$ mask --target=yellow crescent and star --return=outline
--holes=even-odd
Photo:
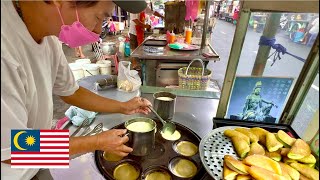
[[[16,134],[15,135],[13,139],[14,146],[19,150],[24,151],[22,150],[26,150],[26,149],[21,147],[18,142],[18,139],[20,135],[26,133],[26,131],[21,131]],[[34,145],[36,140],[35,139],[33,136],[29,136],[27,137],[26,137],[25,141],[28,146],[30,146]]]

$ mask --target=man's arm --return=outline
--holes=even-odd
[[[135,22],[135,24],[144,28],[149,29],[150,27],[150,25],[147,25],[143,23],[139,20],[138,19],[134,19],[133,22]]]
[[[154,15],[163,19],[164,19],[164,16],[159,13],[160,12],[154,11],[153,15]]]
[[[121,102],[103,97],[93,93],[90,91],[82,87],[78,87],[80,88],[73,94],[69,96],[60,96],[63,101],[67,103],[90,111],[101,112],[119,113],[123,112],[124,107],[123,107]]]
[[[125,145],[124,144],[129,140],[128,136],[124,136],[127,131],[126,129],[113,129],[111,130],[105,131],[99,134],[92,136],[78,137],[74,137],[70,138],[69,154],[72,155],[78,154],[95,151],[96,150],[100,150],[105,151],[109,153],[114,154],[121,156],[127,156],[133,149]]]
[[[67,103],[81,108],[87,110],[97,112],[119,113],[126,114],[142,113],[146,114],[150,112],[150,110],[146,107],[152,104],[148,101],[142,98],[138,97],[136,97],[126,102],[121,102],[100,96],[82,87],[78,87],[80,88],[72,95],[68,96],[60,96],[63,101]]]

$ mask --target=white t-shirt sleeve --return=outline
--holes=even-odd
[[[69,96],[73,94],[74,94],[75,91],[79,89],[79,87],[75,80],[75,79],[71,70],[69,66],[66,58],[64,54],[62,52],[61,55],[60,63],[58,66],[57,75],[54,84],[53,89],[53,93],[60,96]]]
[[[24,76],[17,65],[10,63],[6,60],[2,58],[1,61],[1,161],[6,160],[11,158],[11,129],[26,129],[27,127],[28,116],[25,104],[26,104],[26,93],[25,89],[27,88],[23,81]]]

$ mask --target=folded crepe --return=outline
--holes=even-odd
[[[311,154],[307,156],[306,156],[301,159],[297,159],[298,162],[309,164],[315,164],[316,162],[316,158]]]
[[[279,149],[283,147],[283,144],[277,140],[276,136],[275,135],[275,134],[268,132],[266,135],[266,146],[269,152],[273,152],[278,150]]]
[[[283,176],[275,173],[266,169],[256,166],[251,166],[249,169],[249,174],[254,178],[257,180],[287,180],[286,177]]]
[[[282,157],[280,153],[280,150],[274,152],[270,152],[266,151],[265,155],[270,158],[278,162],[281,161]]]
[[[234,137],[238,137],[243,139],[248,144],[250,144],[250,138],[246,135],[238,131],[230,129],[224,131],[224,135],[230,138]]]
[[[231,138],[231,140],[235,150],[240,158],[242,159],[242,158],[246,157],[246,156],[250,150],[250,147],[248,143],[242,138],[238,136],[235,136]]]
[[[297,162],[297,160],[294,160],[289,158],[285,156],[283,156],[282,159],[283,162],[287,164],[294,163],[292,162]]]
[[[242,162],[229,155],[225,155],[224,157],[224,161],[229,169],[230,169],[240,174],[244,174],[244,175],[248,174],[248,169],[249,167]]]
[[[255,166],[263,168],[279,175],[282,175],[281,167],[280,167],[279,163],[275,161],[268,157],[261,155],[260,155],[254,154],[256,155],[247,156],[243,161],[244,164],[251,166]]]
[[[253,127],[255,128],[251,128],[250,131],[258,137],[259,141],[259,143],[265,146],[266,144],[266,134],[268,131],[259,127]]]
[[[238,175],[238,173],[234,171],[227,167],[226,162],[224,162],[223,171],[223,179],[226,180],[235,180],[237,175]]]
[[[289,154],[290,148],[282,148],[279,150],[281,150],[280,154],[283,156],[287,156],[288,152]]]
[[[311,163],[307,164],[304,164],[312,168],[315,168],[315,163]]]
[[[306,177],[301,174],[300,173],[300,177],[299,180],[310,180],[310,179]]]
[[[236,180],[250,180],[253,178],[249,175],[242,175],[240,174],[236,176]]]
[[[281,162],[279,162],[279,164],[281,168],[283,175],[283,176],[287,177],[288,174],[290,178],[290,179],[295,180],[299,180],[300,176],[300,174],[297,170],[293,168],[289,165]]]
[[[257,142],[253,142],[252,144],[251,142],[250,148],[250,152],[249,150],[248,156],[251,155],[256,154],[265,155],[265,151],[262,145],[261,145]]]
[[[282,130],[279,130],[276,135],[276,136],[281,143],[284,143],[282,144],[286,147],[291,147],[294,143],[296,140],[296,139],[291,137],[286,133]]]
[[[244,134],[249,137],[251,143],[256,142],[259,140],[257,136],[250,131],[250,129],[244,128],[235,128],[235,130]]]
[[[297,139],[294,143],[289,152],[287,155],[290,159],[295,159],[295,160],[304,158],[305,157],[310,155],[311,154],[311,150],[309,146],[306,142],[301,139]]]
[[[301,174],[306,177],[313,180],[319,180],[319,171],[306,165],[298,163],[292,163],[289,165],[300,172],[300,174]]]

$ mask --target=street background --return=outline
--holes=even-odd
[[[217,81],[221,89],[225,75],[232,43],[234,36],[236,25],[233,24],[224,20],[218,20],[211,35],[211,44],[220,56],[221,60],[216,62],[209,62],[208,67],[213,73],[212,78]],[[256,32],[253,28],[248,27],[246,36],[237,70],[237,76],[250,76],[255,60],[259,46],[258,45],[259,39],[263,32]],[[308,125],[309,120],[313,117],[314,113],[319,107],[319,77],[318,74],[304,102],[300,111],[292,125],[299,135],[302,136]],[[263,76],[282,77],[290,77],[294,78],[293,86],[304,64],[305,63],[288,55],[283,55],[281,60],[276,61],[272,67],[272,56],[268,61]],[[287,51],[306,59],[310,51],[311,47],[304,45],[295,43],[291,41],[287,33],[279,28],[276,37],[276,43],[280,43],[287,48]],[[64,117],[64,113],[70,106],[66,104],[58,97],[54,95],[54,118],[52,126],[53,128],[57,120]],[[73,62],[78,59],[75,55],[75,50],[64,45],[63,48],[67,59],[69,63]],[[118,37],[127,35],[128,29],[126,28],[121,34],[115,35],[108,35],[103,41],[107,41],[116,42],[118,48],[119,43]],[[85,57],[91,59],[95,59],[92,50],[91,45],[87,45],[82,47]],[[275,51],[272,49],[271,53]]]

